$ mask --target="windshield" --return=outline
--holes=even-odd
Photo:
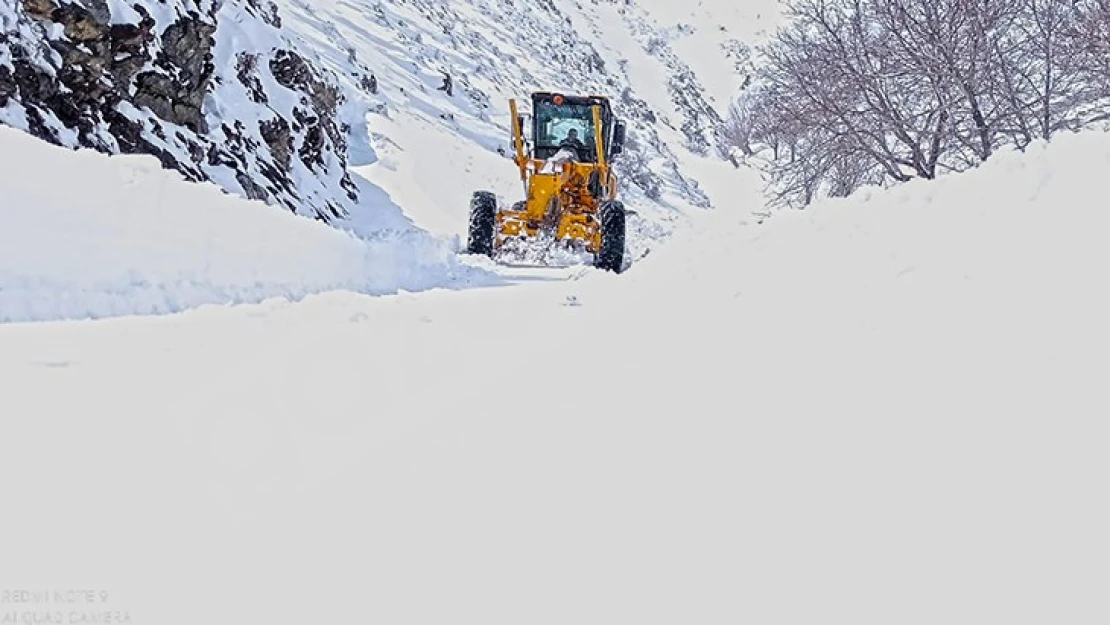
[[[556,147],[567,138],[569,131],[575,130],[580,141],[587,146],[592,147],[595,143],[595,135],[592,108],[588,105],[578,105],[566,103],[558,105],[548,102],[542,102],[537,105],[535,113],[536,119],[536,145],[542,147]]]

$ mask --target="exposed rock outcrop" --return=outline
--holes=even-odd
[[[344,215],[359,195],[346,169],[349,127],[340,120],[344,99],[332,75],[313,66],[277,34],[282,22],[274,3],[261,0],[168,0],[133,2],[128,13],[113,15],[106,0],[4,0],[0,13],[0,123],[18,126],[51,143],[112,153],[147,153],[191,180],[216,182],[228,191],[282,206],[297,212],[327,220]],[[252,53],[231,49],[250,41]]]

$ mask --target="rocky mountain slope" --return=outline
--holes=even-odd
[[[328,218],[345,215],[358,200],[358,191],[347,170],[349,133],[343,108],[349,104],[331,76],[305,62],[296,45],[283,35],[276,5],[259,1],[175,0],[127,4],[113,0],[4,0],[0,5],[0,122],[21,128],[53,143],[108,152],[152,154],[190,180],[215,182],[230,192],[284,206],[305,215]]]
[[[696,180],[680,166],[686,154],[712,155],[726,102],[715,99],[686,60],[731,62],[737,83],[744,57],[743,45],[721,25],[709,52],[705,28],[670,17],[659,21],[653,2],[550,0],[526,5],[495,0],[442,1],[438,0],[134,0],[0,0],[0,121],[54,143],[112,153],[149,153],[190,180],[213,182],[227,191],[331,222],[372,223],[376,207],[395,200],[422,226],[459,222],[471,189],[481,184],[505,195],[518,191],[506,158],[507,99],[546,89],[611,94],[630,127],[630,149],[618,164],[627,197],[638,206],[640,231],[651,234],[683,207],[705,207],[708,203]],[[428,174],[443,168],[444,158],[482,162],[428,189]],[[682,42],[694,38],[703,44],[684,56]]]

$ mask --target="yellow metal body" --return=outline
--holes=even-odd
[[[510,100],[513,140],[515,151],[514,160],[518,166],[526,195],[525,200],[512,208],[498,210],[495,247],[500,247],[506,241],[516,237],[533,237],[543,232],[550,232],[555,239],[581,242],[588,252],[597,253],[601,244],[601,230],[596,214],[601,202],[616,199],[617,179],[606,161],[600,109],[596,104],[593,109],[597,162],[566,161],[557,163],[534,158],[526,154],[515,100]],[[589,181],[595,173],[600,192],[596,198],[589,190]]]

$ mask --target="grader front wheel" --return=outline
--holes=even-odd
[[[601,231],[601,238],[600,247],[596,259],[595,266],[603,270],[622,273],[624,258],[626,221],[624,206],[620,201],[613,200],[603,202],[598,209]]]

